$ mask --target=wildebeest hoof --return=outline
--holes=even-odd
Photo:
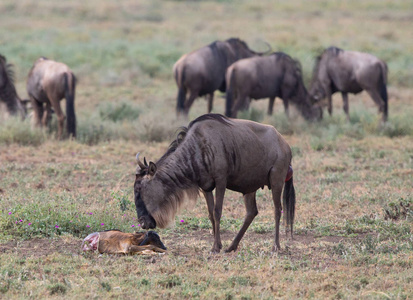
[[[221,248],[216,246],[215,246],[211,249],[211,253],[217,254],[221,252],[220,251],[222,247],[221,245]]]
[[[238,250],[237,249],[237,247],[229,246],[231,247],[229,247],[224,251],[227,253],[234,251]]]
[[[274,245],[272,249],[273,254],[274,253],[277,253],[281,251],[281,247],[276,245]]]

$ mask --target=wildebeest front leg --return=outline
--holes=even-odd
[[[258,213],[258,210],[256,204],[256,192],[255,192],[248,194],[244,195],[244,202],[246,209],[246,214],[243,225],[235,238],[232,243],[225,251],[225,252],[229,252],[234,251],[236,250],[240,241],[251,223],[255,217]]]
[[[285,113],[287,117],[288,119],[289,117],[289,104],[288,99],[282,99],[285,111]]]
[[[267,114],[271,116],[273,113],[273,108],[275,100],[275,97],[271,97],[269,100],[269,102]]]
[[[346,92],[342,92],[343,105],[343,109],[346,115],[347,121],[350,121],[349,112],[349,111],[348,94]]]
[[[208,105],[208,113],[210,113],[212,111],[213,107],[213,102],[214,94],[213,92],[209,94],[205,97],[207,97]]]
[[[331,89],[328,85],[327,87],[325,87],[326,96],[328,101],[327,103],[328,107],[328,111],[330,116],[332,115],[332,94]]]
[[[221,183],[221,185],[217,185],[216,188],[215,202],[214,209],[214,228],[215,226],[214,235],[214,244],[211,251],[214,253],[219,253],[222,248],[222,245],[220,235],[220,221],[222,213],[223,201],[226,187],[226,183],[224,184]]]
[[[208,192],[202,191],[206,200],[207,204],[209,218],[211,222],[214,236],[215,236],[215,231],[214,212],[214,197],[212,192]]]

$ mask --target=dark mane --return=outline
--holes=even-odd
[[[283,60],[290,64],[294,69],[294,74],[298,80],[301,80],[302,78],[302,68],[301,64],[298,60],[294,59],[290,56],[282,52],[276,52],[275,54],[277,55],[279,59]]]
[[[178,128],[176,133],[176,137],[171,143],[168,148],[166,152],[157,162],[157,164],[158,164],[165,160],[171,153],[175,152],[178,147],[182,142],[185,138],[188,131],[188,128],[183,126]]]
[[[215,120],[223,124],[230,126],[229,119],[222,115],[218,114],[206,114],[199,117],[191,122],[190,123],[188,127],[184,127],[184,126],[178,128],[176,133],[176,137],[171,143],[168,148],[166,152],[156,163],[159,164],[163,162],[169,155],[176,151],[176,150],[179,146],[184,140],[187,134],[188,130],[192,127],[194,123],[197,123],[206,120]]]
[[[230,38],[225,41],[230,44],[232,46],[241,46],[246,49],[250,50],[246,43],[240,39],[238,38]]]
[[[219,122],[225,125],[231,126],[230,120],[226,117],[220,114],[214,114],[210,113],[212,114],[205,114],[192,121],[189,125],[188,128],[189,129],[196,123],[207,120],[214,120]]]
[[[245,53],[247,52],[248,53],[257,55],[258,53],[250,49],[246,43],[242,40],[238,38],[230,38],[225,41],[231,48],[232,50],[235,54],[235,60],[238,60],[245,57]]]
[[[324,53],[329,53],[327,54],[335,56],[337,55],[341,52],[343,51],[343,50],[339,48],[334,46],[331,46],[325,50]]]

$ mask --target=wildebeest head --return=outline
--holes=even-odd
[[[152,229],[156,227],[156,221],[148,211],[145,203],[142,196],[144,196],[146,188],[142,189],[142,187],[145,187],[149,185],[152,178],[156,172],[156,165],[151,161],[148,166],[145,157],[143,164],[139,159],[139,152],[136,157],[138,164],[136,172],[136,177],[134,187],[134,196],[136,209],[137,211],[138,221],[141,225],[143,229]]]
[[[309,91],[310,97],[310,99],[313,104],[318,102],[325,98],[326,97],[326,93],[320,82],[317,80],[315,80],[312,84]]]
[[[323,60],[324,52],[323,54],[317,57],[315,63],[313,71],[313,75],[309,91],[310,100],[313,104],[318,102],[325,98],[326,97],[326,93],[320,81],[319,75],[320,71],[320,69],[325,67],[325,63]]]

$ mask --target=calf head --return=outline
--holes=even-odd
[[[162,242],[159,236],[156,232],[152,231],[147,231],[149,232],[146,232],[142,241],[142,237],[139,238],[139,242],[140,240],[139,246],[151,245],[155,246],[164,250],[168,250]],[[136,232],[135,235],[140,233]]]

